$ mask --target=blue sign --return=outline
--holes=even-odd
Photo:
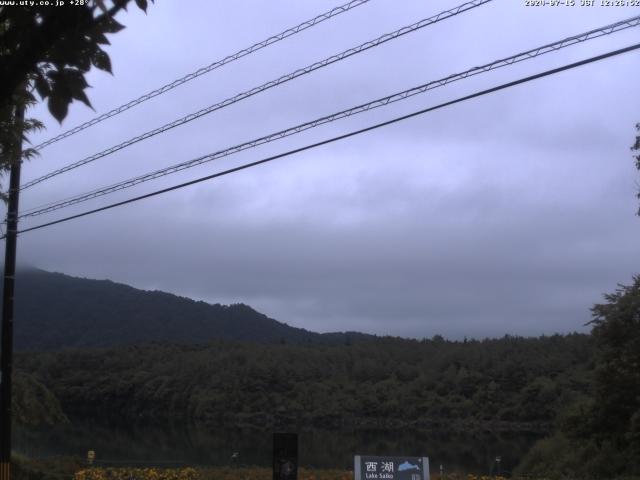
[[[429,469],[429,462],[428,457],[395,457],[373,456],[362,456],[358,455],[354,457],[354,480],[430,480]]]

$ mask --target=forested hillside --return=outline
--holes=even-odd
[[[19,371],[14,375],[12,392],[13,402],[13,417],[16,422],[23,425],[27,425],[36,426],[44,424],[50,425],[68,423],[68,419],[62,411],[61,407],[57,398],[49,389],[40,382],[35,379],[33,375],[28,374],[23,371]]]
[[[592,344],[589,336],[575,334],[527,339],[510,337],[495,340],[450,342],[438,337],[431,340],[417,341],[389,338],[339,345],[270,345],[217,342],[207,345],[154,345],[22,354],[15,359],[17,368],[31,375],[53,392],[69,417],[110,417],[116,420],[155,422],[198,422],[213,426],[229,425],[262,427],[289,424],[325,426],[430,426],[450,429],[466,427],[543,430],[549,428],[559,409],[585,394],[592,364]]]
[[[146,291],[105,280],[90,280],[33,269],[19,271],[16,288],[15,346],[21,350],[38,350],[71,347],[88,347],[146,343],[153,342],[204,343],[216,339],[243,341],[303,343],[343,343],[347,337],[363,339],[368,335],[353,333],[320,334],[291,326],[272,319],[243,304],[230,305],[210,304],[158,291]]]
[[[640,276],[635,276],[633,284],[628,286],[620,285],[616,291],[605,296],[606,302],[593,306],[592,335],[595,367],[588,395],[578,401],[565,406],[561,412],[553,435],[537,443],[523,460],[518,473],[532,474],[540,478],[640,478]]]

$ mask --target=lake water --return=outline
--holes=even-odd
[[[95,450],[98,464],[111,465],[177,466],[184,465],[230,465],[232,452],[239,452],[239,465],[271,466],[272,431],[240,430],[214,430],[196,427],[164,428],[144,426],[114,426],[99,424],[76,424],[72,426],[40,429],[14,428],[14,450],[32,457],[46,457],[54,455],[77,455],[86,458],[87,450]],[[312,430],[299,432],[299,458],[301,467],[352,469],[353,454],[372,455],[429,456],[432,471],[436,473],[442,463],[445,472],[462,472],[480,474],[496,474],[495,456],[501,456],[501,472],[510,472],[540,435],[529,433],[454,432],[418,430],[374,431],[338,431]]]

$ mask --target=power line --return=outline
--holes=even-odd
[[[345,110],[238,145],[169,167],[152,172],[121,182],[89,192],[28,210],[21,217],[35,216],[49,212],[123,189],[204,163],[236,153],[240,151],[279,139],[333,121],[405,99],[417,94],[478,74],[526,60],[582,42],[640,25],[640,15],[576,35],[499,60],[416,87]]]
[[[257,94],[322,68],[373,48],[407,34],[463,13],[494,0],[473,0],[459,6],[439,13],[408,26],[403,27],[393,32],[385,34],[375,39],[356,46],[285,75],[243,92],[157,128],[146,132],[107,149],[44,175],[24,184],[21,189],[26,189],[43,181],[112,154],[129,146],[169,130],[226,107]]]
[[[36,150],[40,150],[58,141],[73,135],[83,130],[121,113],[157,96],[165,93],[200,76],[287,38],[366,3],[371,0],[353,0],[334,8],[311,19],[289,28],[264,40],[236,52],[160,87],[124,104],[60,134],[34,147]]]
[[[18,233],[23,233],[47,227],[131,203],[223,176],[253,167],[324,145],[332,143],[386,126],[475,98],[565,71],[639,49],[640,43],[559,67],[503,84],[424,109],[364,128],[295,149],[236,167],[166,188],[94,209],[53,221],[20,230]]]
[[[222,150],[132,178],[127,180],[78,195],[27,210],[19,218],[23,218],[37,216],[121,190],[211,161],[218,159],[283,138],[287,137],[318,126],[394,103],[465,78],[514,64],[523,61],[579,43],[636,26],[640,26],[640,15],[624,20],[595,29],[552,43],[458,73],[397,93],[292,127]]]

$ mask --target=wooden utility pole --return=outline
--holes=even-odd
[[[7,209],[7,216],[4,271],[0,363],[0,480],[10,480],[11,470],[12,408],[11,409],[12,394],[13,328],[14,300],[14,290],[16,255],[20,177],[22,157],[22,139],[25,108],[23,104],[15,107],[14,125],[17,131],[15,147],[12,152],[10,172],[9,194]]]

